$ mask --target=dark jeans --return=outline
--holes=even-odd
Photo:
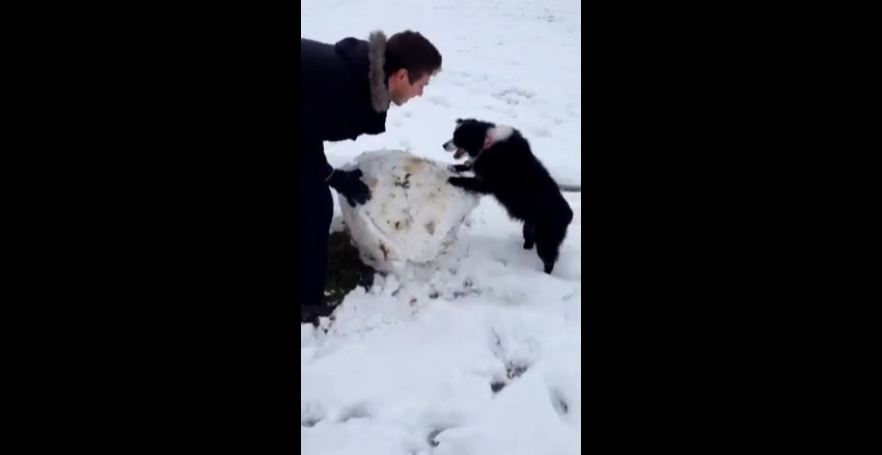
[[[300,267],[301,275],[300,298],[301,312],[305,306],[320,307],[324,305],[324,292],[328,260],[329,229],[333,214],[333,203],[330,189],[324,182],[308,181],[301,181],[300,221],[301,225],[300,250]]]

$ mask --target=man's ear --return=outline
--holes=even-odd
[[[393,73],[392,78],[401,81],[407,80],[408,75],[408,71],[406,69],[402,68]]]

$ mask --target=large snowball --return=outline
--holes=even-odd
[[[363,205],[352,208],[343,196],[338,196],[344,221],[360,254],[362,261],[380,271],[397,271],[409,262],[425,263],[434,259],[455,241],[459,227],[479,202],[479,197],[447,183],[447,179],[454,174],[447,169],[447,165],[416,156],[401,150],[385,150],[364,153],[342,169],[360,168],[363,173],[362,180],[371,188],[372,198]]]

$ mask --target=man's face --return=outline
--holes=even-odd
[[[400,106],[404,104],[412,98],[418,96],[422,96],[424,88],[428,85],[431,75],[427,74],[411,83],[408,76],[408,71],[405,69],[400,69],[391,76],[389,80],[389,89],[392,100],[396,105]]]

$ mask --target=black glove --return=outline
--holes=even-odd
[[[363,204],[371,197],[370,191],[366,184],[359,179],[362,175],[362,171],[358,169],[352,171],[336,170],[336,168],[328,179],[328,184],[347,199],[351,207],[355,207],[356,203]]]

